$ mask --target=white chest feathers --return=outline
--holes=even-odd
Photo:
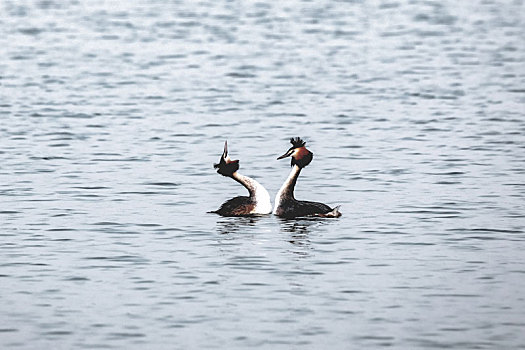
[[[255,201],[255,206],[251,213],[254,214],[270,214],[272,211],[272,207],[270,199],[270,196],[268,192],[264,187],[254,180],[253,181],[255,184],[253,200]]]
[[[250,198],[255,202],[255,205],[249,214],[270,214],[272,211],[272,207],[269,194],[267,190],[259,183],[255,180],[249,177],[242,175],[237,172],[235,172],[232,177],[237,181],[243,185],[248,190],[250,194]]]

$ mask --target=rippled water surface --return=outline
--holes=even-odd
[[[279,348],[342,349],[382,348],[525,349],[525,213],[525,7],[523,1],[231,1],[1,1],[0,11],[0,347],[4,349],[97,349]],[[224,140],[228,139],[232,158],[241,160],[241,171],[261,181],[273,197],[289,172],[289,162],[275,159],[287,149],[290,136],[303,136],[316,157],[302,173],[296,191],[297,198],[341,205],[341,219],[282,220],[272,216],[256,218],[223,218],[205,212],[216,209],[224,200],[246,192],[238,184],[215,173],[211,165],[219,159]]]

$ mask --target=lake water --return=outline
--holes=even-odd
[[[197,348],[334,349],[392,348],[525,349],[525,6],[523,1],[237,1],[1,1],[0,15],[0,347],[4,349],[193,349]],[[302,136],[315,156],[298,181],[296,198],[342,206],[340,219],[225,218],[205,213],[246,190],[213,170],[227,138],[232,158],[241,160],[241,172],[260,181],[273,197],[290,171],[289,160],[275,160],[288,149],[290,136]]]

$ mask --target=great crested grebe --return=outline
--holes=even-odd
[[[299,201],[294,198],[294,188],[301,170],[309,164],[313,158],[313,153],[308,150],[305,146],[306,143],[298,137],[290,139],[292,146],[285,154],[276,159],[282,159],[291,156],[291,161],[292,169],[288,177],[277,194],[275,200],[274,214],[280,217],[288,218],[308,216],[331,217],[338,217],[342,215],[339,211],[339,206],[332,208],[325,204],[316,202],[304,201]]]
[[[239,168],[239,160],[231,160],[228,155],[227,140],[224,146],[224,151],[218,164],[214,164],[214,168],[216,168],[218,173],[226,177],[230,177],[244,186],[249,191],[249,197],[245,196],[241,196],[235,197],[223,203],[219,209],[212,212],[224,216],[245,216],[271,214],[272,208],[269,194],[263,186],[255,180],[249,177],[242,175],[237,172]]]

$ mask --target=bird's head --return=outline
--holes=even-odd
[[[231,177],[239,168],[239,160],[231,160],[229,156],[228,157],[228,152],[227,141],[225,141],[224,150],[219,162],[219,163],[214,164],[214,168],[218,170],[217,171],[220,175]]]
[[[293,146],[289,148],[286,153],[276,159],[282,159],[291,156],[291,166],[297,165],[301,168],[305,167],[312,161],[313,157],[313,153],[308,150],[305,146],[306,142],[299,138],[300,137],[290,138],[290,142]]]

